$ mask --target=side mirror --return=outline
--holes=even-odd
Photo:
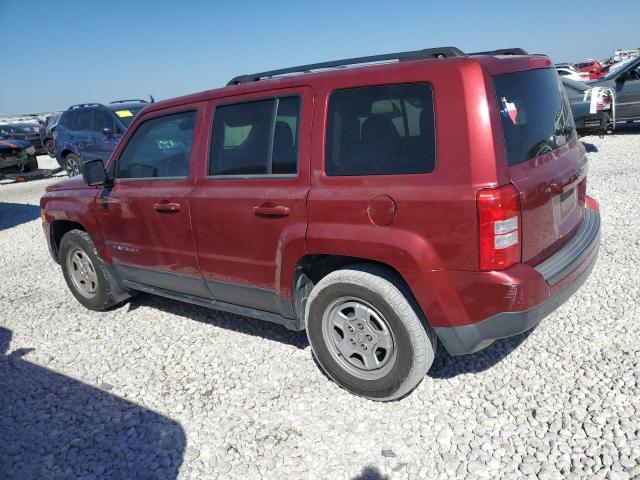
[[[102,161],[98,159],[92,160],[85,163],[82,168],[82,172],[83,178],[86,184],[90,186],[95,186],[104,185],[108,183],[108,177]]]
[[[102,129],[102,131],[103,135],[107,136],[111,136],[114,135],[114,131],[113,128],[106,127]]]

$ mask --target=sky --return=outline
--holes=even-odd
[[[0,65],[0,115],[30,113],[65,109],[71,104],[153,96],[159,100],[224,86],[229,79],[240,74],[342,58],[452,45],[466,51],[473,51],[520,46],[531,53],[546,53],[556,62],[609,58],[615,49],[639,47],[640,0],[617,0],[610,16],[601,1],[583,0],[579,2],[551,0],[419,1],[290,1],[108,0],[0,0],[0,41],[4,47]]]

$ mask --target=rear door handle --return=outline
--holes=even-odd
[[[154,208],[157,212],[162,213],[175,213],[180,211],[181,207],[182,206],[178,203],[165,201],[161,201],[154,204]]]
[[[254,214],[258,216],[281,217],[289,216],[291,212],[291,208],[286,206],[276,205],[268,202],[254,207]]]

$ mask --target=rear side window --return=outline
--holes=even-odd
[[[432,87],[427,84],[402,84],[337,90],[330,96],[328,113],[325,172],[331,176],[413,174],[431,173],[435,165],[435,137]]]
[[[64,128],[69,129],[70,129],[71,126],[73,122],[73,117],[75,116],[75,112],[71,112],[67,111],[61,115],[60,119],[61,120],[57,123]]]
[[[85,132],[91,131],[91,126],[93,110],[86,110],[80,110],[76,111],[73,117],[73,122],[70,127],[70,130],[74,131]]]
[[[575,134],[572,116],[566,93],[554,69],[539,69],[507,74],[493,77],[508,161],[508,165],[514,165],[547,153],[567,143]]]
[[[297,167],[300,109],[300,97],[282,97],[216,107],[213,124],[208,175],[212,176],[229,175],[289,175],[297,173]]]
[[[189,111],[155,118],[145,121],[138,127],[126,146],[118,161],[116,177],[121,179],[150,178],[185,178],[188,174],[192,143],[195,126],[196,111]]]

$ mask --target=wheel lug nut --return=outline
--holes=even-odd
[[[353,327],[349,325],[348,327],[348,331],[352,333],[354,332],[354,328]]]
[[[364,327],[363,324],[359,323],[357,326],[359,330],[363,330]]]
[[[372,336],[367,334],[366,337],[367,340],[370,341],[372,340]]]
[[[363,350],[367,350],[367,345],[363,343],[362,345],[361,343],[361,347]]]
[[[356,343],[355,339],[351,338],[353,339],[350,339],[350,343],[355,346],[356,344]]]

